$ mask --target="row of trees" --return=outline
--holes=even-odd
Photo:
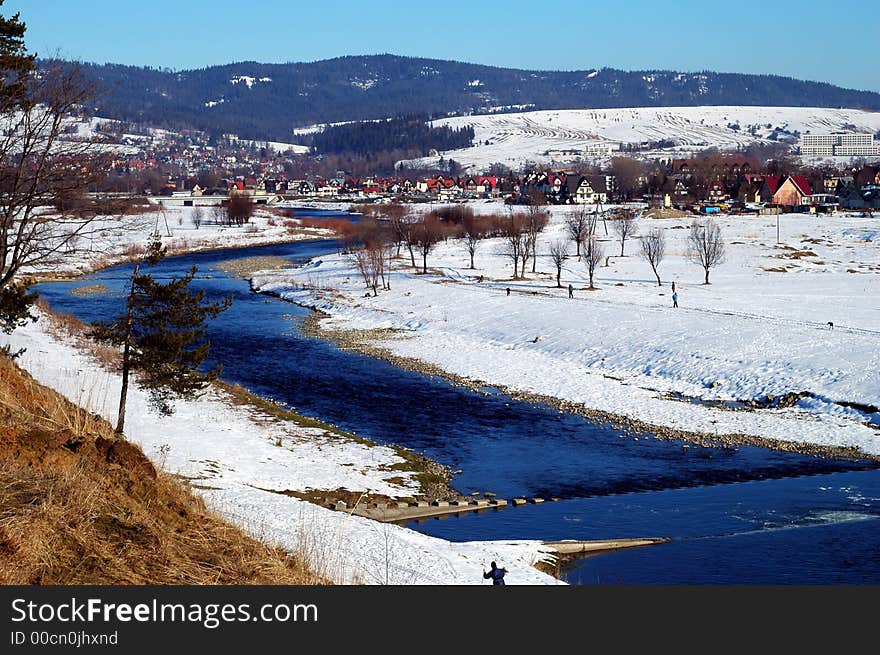
[[[365,215],[361,222],[347,225],[344,237],[345,246],[367,286],[376,294],[379,288],[390,289],[391,261],[406,249],[412,267],[422,274],[428,273],[428,257],[437,245],[450,239],[458,240],[469,256],[469,268],[474,271],[476,255],[485,239],[499,239],[501,243],[498,253],[511,262],[514,280],[525,277],[529,269],[536,273],[538,238],[548,224],[549,214],[538,205],[527,207],[526,211],[498,214],[476,215],[470,207],[457,205],[441,208],[419,217],[411,215],[403,205],[364,206]],[[548,255],[555,269],[557,287],[561,287],[562,270],[569,256],[569,241],[574,243],[578,260],[583,262],[592,290],[596,271],[603,260],[608,261],[597,231],[600,215],[608,235],[608,222],[620,249],[620,256],[625,256],[626,242],[638,235],[638,216],[630,209],[617,209],[610,220],[599,214],[580,207],[567,217],[564,227],[565,239],[558,239],[548,245]],[[704,281],[708,285],[710,270],[725,260],[724,243],[719,226],[711,219],[703,223],[696,221],[691,225],[688,237],[687,257],[704,268]],[[667,252],[663,229],[654,227],[641,237],[639,255],[650,265],[658,284],[662,286],[659,268]]]

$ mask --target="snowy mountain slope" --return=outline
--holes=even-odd
[[[120,119],[184,125],[215,133],[234,132],[244,138],[289,142],[291,129],[302,125],[382,118],[418,113],[439,116],[477,114],[509,108],[561,109],[599,107],[743,105],[851,107],[880,110],[880,94],[779,76],[713,72],[637,71],[592,68],[576,71],[549,71],[513,69],[387,54],[345,57],[304,63],[270,64],[248,61],[194,70],[168,71],[110,64],[85,64],[86,75],[109,91],[98,102],[97,113]]]
[[[666,107],[537,111],[520,113],[458,117],[437,120],[432,125],[447,125],[454,128],[472,126],[475,131],[474,147],[441,153],[447,159],[451,158],[468,168],[484,168],[497,161],[518,168],[525,160],[546,163],[552,159],[546,154],[552,150],[580,150],[597,143],[623,144],[664,141],[674,141],[678,150],[699,150],[704,148],[735,149],[776,136],[794,139],[793,133],[842,131],[877,132],[880,128],[880,113],[859,110],[797,107],[704,106],[700,107]],[[434,164],[440,157],[409,160],[410,165]]]

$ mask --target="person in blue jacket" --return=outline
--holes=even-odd
[[[673,306],[674,308],[678,308],[678,295],[677,291],[672,293]]]
[[[496,562],[492,561],[490,566],[492,566],[488,572],[484,571],[483,575],[484,579],[492,579],[494,585],[505,585],[504,576],[507,571],[505,568],[497,568]]]

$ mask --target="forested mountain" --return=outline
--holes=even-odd
[[[268,64],[243,62],[194,70],[174,71],[116,65],[85,64],[86,73],[105,89],[95,106],[96,115],[175,128],[193,127],[214,133],[233,132],[244,138],[291,141],[293,128],[309,124],[392,117],[416,113],[435,116],[528,109],[593,108],[663,106],[744,105],[843,107],[880,110],[880,93],[850,90],[823,83],[802,81],[780,76],[718,73],[680,73],[665,71],[624,71],[608,69],[568,72],[514,70],[457,62],[386,55],[343,57],[309,63]]]
[[[455,129],[446,126],[428,127],[426,115],[410,115],[387,120],[345,123],[327,126],[323,131],[301,136],[297,139],[302,144],[312,146],[316,153],[351,154],[364,156],[382,151],[412,148],[417,148],[422,156],[431,149],[440,151],[469,147],[474,139],[474,129],[470,127]]]

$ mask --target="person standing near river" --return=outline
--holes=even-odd
[[[493,586],[505,586],[504,577],[507,572],[506,568],[497,568],[496,562],[492,561],[488,572],[483,570],[483,579],[492,579],[493,583]]]

